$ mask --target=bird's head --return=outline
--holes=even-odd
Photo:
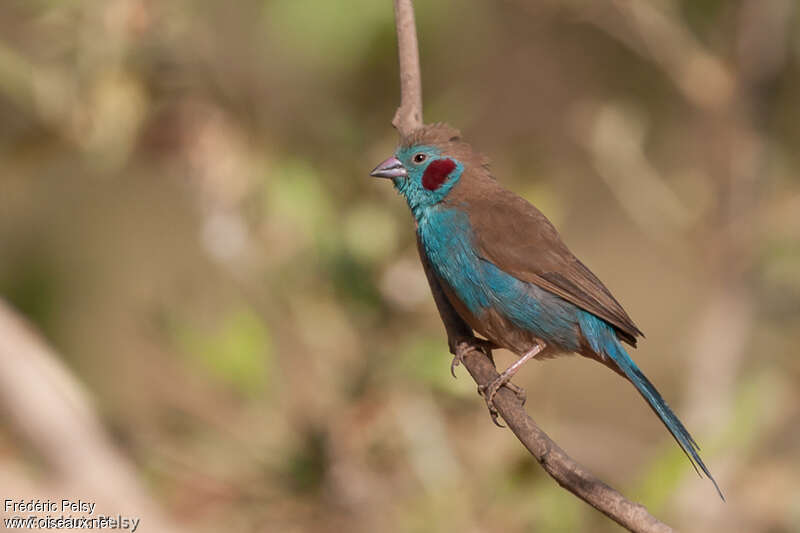
[[[461,141],[459,131],[444,124],[434,124],[419,128],[404,138],[394,155],[380,164],[371,172],[371,176],[391,179],[395,187],[407,200],[409,205],[417,216],[420,210],[429,208],[445,199],[475,160],[469,145]],[[486,162],[478,155],[478,165],[485,168]]]

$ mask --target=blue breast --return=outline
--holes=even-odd
[[[580,345],[580,330],[602,330],[606,334],[612,329],[604,321],[534,284],[522,281],[507,273],[482,257],[474,245],[473,233],[467,214],[460,210],[439,205],[418,214],[418,230],[423,246],[435,271],[447,283],[472,314],[479,318],[489,309],[495,309],[515,326],[530,332],[549,343],[570,351],[576,351]]]

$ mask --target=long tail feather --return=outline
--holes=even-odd
[[[714,478],[702,460],[698,453],[700,449],[696,442],[684,425],[671,409],[655,387],[641,371],[616,339],[611,343],[604,343],[603,350],[618,366],[645,399],[675,439],[687,456],[695,469],[700,474],[699,468],[713,483],[721,499],[725,501],[724,496]]]

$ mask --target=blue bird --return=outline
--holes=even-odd
[[[497,412],[492,401],[500,387],[506,386],[521,395],[522,390],[509,382],[525,361],[574,352],[602,363],[630,381],[665,425],[698,472],[702,471],[713,483],[720,496],[724,498],[716,482],[699,455],[696,442],[653,385],[629,356],[622,343],[635,347],[641,332],[603,283],[568,249],[551,223],[536,207],[501,186],[488,171],[488,160],[462,141],[458,131],[444,124],[434,124],[419,128],[403,138],[394,156],[383,162],[371,172],[372,176],[391,179],[396,189],[405,199],[414,216],[421,259],[432,268],[434,278],[452,308],[467,326],[488,340],[489,346],[505,348],[519,356],[518,360],[481,391],[496,422]],[[460,362],[458,353],[453,361],[453,367]]]

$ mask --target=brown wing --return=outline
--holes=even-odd
[[[533,283],[602,318],[615,327],[621,339],[635,346],[637,336],[643,335],[621,306],[599,279],[570,252],[549,220],[535,207],[513,193],[504,189],[495,183],[490,185],[479,195],[471,195],[467,198],[452,198],[467,209],[476,239],[476,246],[484,258],[503,270],[521,280]]]

